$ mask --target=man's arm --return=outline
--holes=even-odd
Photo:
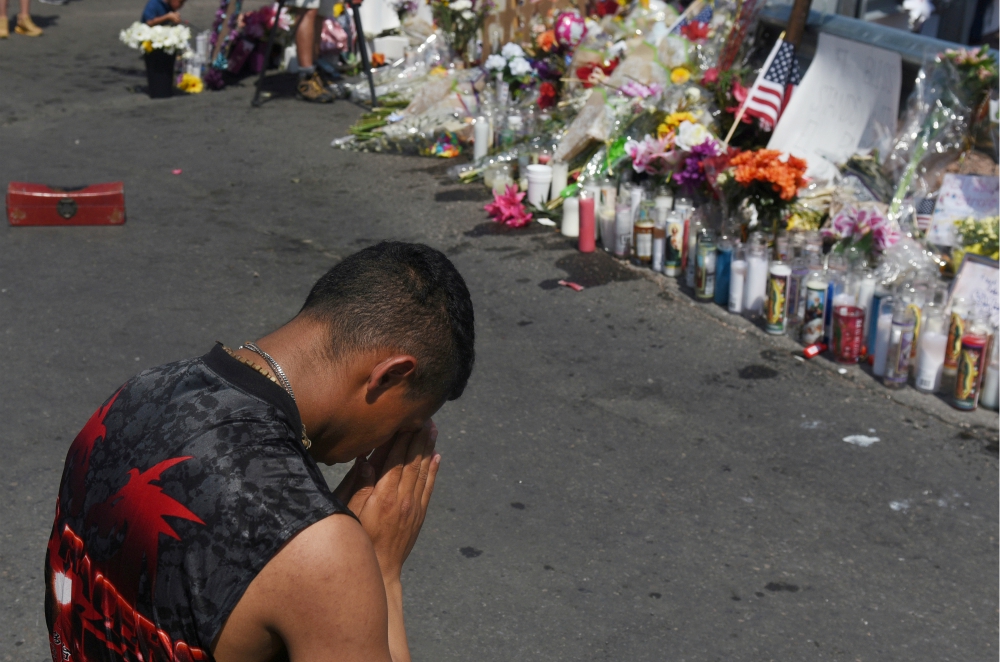
[[[351,495],[349,505],[362,524],[345,515],[332,515],[300,532],[277,554],[253,580],[221,631],[213,650],[217,662],[264,662],[286,649],[291,662],[356,661],[409,662],[410,658],[404,626],[400,577],[402,565],[416,541],[432,493],[440,456],[433,451],[436,431],[432,425],[417,433],[402,433],[374,453],[370,462],[359,461],[344,480]]]
[[[284,649],[292,662],[354,661],[395,662],[390,655],[387,632],[389,619],[383,580],[369,537],[357,521],[346,515],[331,515],[299,533],[271,560],[252,582],[224,626],[214,652],[216,662],[250,662],[270,660]]]
[[[145,23],[150,26],[154,26],[166,23],[180,24],[181,20],[179,12],[174,11],[148,20]]]

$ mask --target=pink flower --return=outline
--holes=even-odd
[[[712,67],[705,71],[702,80],[702,84],[710,84],[718,82],[719,73],[718,68]]]
[[[494,193],[494,202],[483,206],[494,222],[502,223],[510,227],[522,227],[528,225],[532,219],[531,213],[526,211],[523,201],[526,193],[520,192],[516,186],[509,184],[503,194]]]
[[[619,91],[626,96],[631,97],[636,97],[642,99],[660,94],[663,90],[662,86],[655,83],[647,86],[633,80],[629,80],[619,88]]]
[[[626,143],[625,150],[631,159],[635,172],[656,175],[662,175],[667,173],[671,166],[676,165],[677,157],[676,152],[669,150],[670,142],[668,135],[658,139],[647,134],[641,142],[631,140]]]

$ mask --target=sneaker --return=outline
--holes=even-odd
[[[310,102],[323,103],[330,103],[334,101],[334,96],[330,91],[326,89],[318,75],[315,73],[312,75],[299,81],[297,89],[297,98]]]
[[[24,16],[18,15],[15,31],[18,34],[31,37],[37,37],[42,35],[43,31],[36,25],[33,22],[29,16]]]

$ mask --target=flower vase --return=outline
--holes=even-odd
[[[149,98],[164,98],[173,96],[174,86],[174,69],[177,55],[158,49],[149,52],[144,55],[147,77]]]

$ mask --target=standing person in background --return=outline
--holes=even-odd
[[[176,25],[181,23],[181,19],[179,11],[187,0],[149,0],[145,6],[141,17],[141,21],[150,26],[154,26],[163,24],[172,25]]]
[[[38,26],[34,24],[31,18],[29,8],[30,0],[20,0],[20,10],[17,16],[15,30],[16,34],[32,37],[42,36],[43,32]],[[3,19],[0,23],[0,38],[9,38],[9,30],[8,0],[0,0],[0,13]]]
[[[334,101],[334,95],[328,90],[316,69],[316,57],[318,53],[319,36],[322,22],[319,18],[319,11],[321,0],[289,0],[290,9],[298,14],[295,29],[296,54],[299,67],[299,79],[297,87],[297,97],[305,101],[327,103]]]

